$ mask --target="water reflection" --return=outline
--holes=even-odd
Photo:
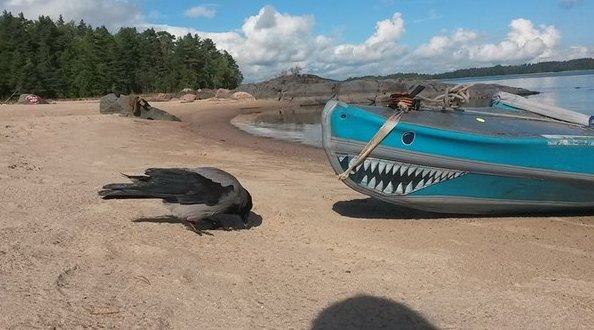
[[[313,108],[303,108],[292,110],[282,110],[271,112],[263,113],[253,118],[233,121],[233,124],[239,128],[251,134],[279,139],[290,142],[301,143],[312,146],[322,147],[322,132],[320,122],[320,118],[323,107],[315,107]]]

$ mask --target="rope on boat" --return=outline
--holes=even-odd
[[[382,141],[394,128],[398,123],[405,112],[404,109],[393,114],[386,120],[382,126],[374,136],[354,159],[346,170],[342,173],[338,175],[339,179],[344,181],[356,167],[368,157],[368,156]]]
[[[427,103],[432,103],[436,105],[441,105],[441,109],[457,108],[464,104],[469,102],[470,97],[468,89],[473,85],[466,85],[460,84],[450,88],[446,88],[445,93],[437,96],[433,98],[429,98],[421,96],[416,97]]]

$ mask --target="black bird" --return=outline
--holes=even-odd
[[[211,217],[221,214],[232,214],[239,215],[246,227],[252,204],[252,198],[248,191],[244,188],[234,176],[220,169],[212,167],[200,167],[196,168],[150,168],[145,171],[145,175],[124,175],[132,181],[132,183],[116,183],[105,185],[99,194],[104,199],[162,199],[172,210],[173,215],[184,221],[198,234],[203,233],[195,227],[198,221],[205,220],[211,222],[213,226],[220,227],[220,223]]]

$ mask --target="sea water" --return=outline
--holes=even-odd
[[[527,97],[532,100],[565,108],[579,112],[594,115],[594,69],[585,71],[574,71],[554,73],[547,73],[483,77],[443,80],[443,82],[456,84],[461,83],[465,84],[478,83],[507,85],[513,87],[517,87],[540,92],[539,94]],[[322,139],[322,133],[320,121],[320,115],[323,107],[311,108],[288,115],[283,112],[264,114],[251,121],[244,122],[238,127],[252,134],[264,136],[321,147]]]
[[[553,73],[545,73],[518,75],[466,78],[447,80],[443,80],[443,82],[458,84],[456,83],[480,83],[505,85],[513,87],[517,87],[540,92],[539,94],[528,96],[528,98],[535,101],[558,106],[575,111],[584,113],[594,115],[594,70],[585,70],[583,71],[572,71]]]

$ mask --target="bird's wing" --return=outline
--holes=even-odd
[[[150,168],[145,171],[145,176],[127,176],[134,182],[126,184],[111,184],[103,187],[106,192],[101,194],[108,198],[119,198],[125,198],[125,196],[132,198],[140,196],[156,198],[161,198],[168,202],[183,204],[198,204],[215,205],[223,197],[233,191],[234,187],[231,185],[224,185],[216,182],[192,170],[180,168]]]
[[[241,187],[241,185],[237,179],[231,174],[219,168],[213,167],[200,167],[196,168],[189,169],[187,170],[193,171],[201,175],[225,186],[229,185],[233,185],[237,189]]]

